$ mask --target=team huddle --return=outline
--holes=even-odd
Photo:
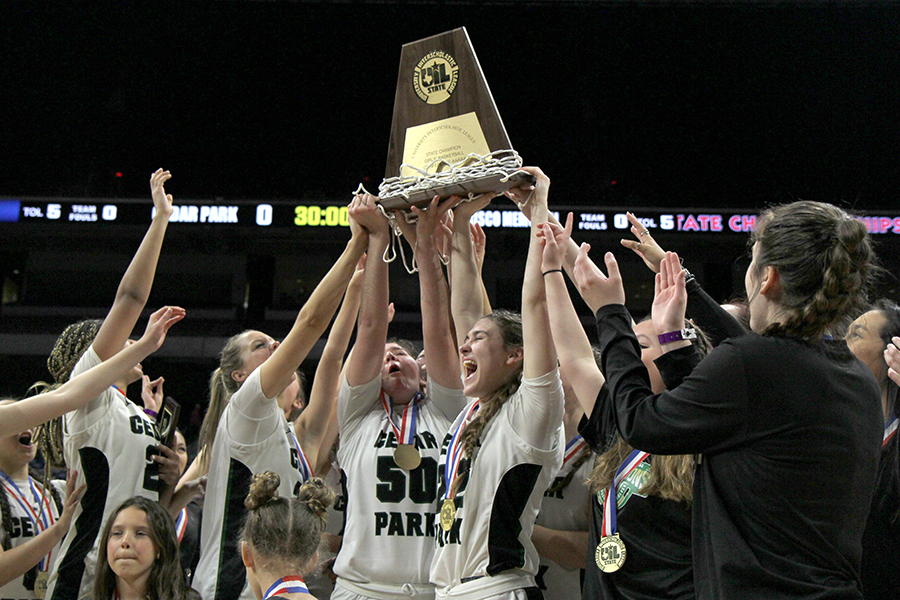
[[[635,240],[622,240],[655,274],[655,297],[649,317],[636,324],[628,311],[618,262],[607,251],[602,270],[572,238],[572,215],[562,224],[549,213],[549,179],[539,168],[525,167],[534,182],[505,192],[531,223],[518,311],[493,307],[480,275],[487,251],[484,232],[470,221],[492,198],[436,198],[410,215],[389,214],[367,193],[356,194],[349,206],[350,239],[280,342],[254,329],[228,339],[213,374],[196,457],[188,466],[184,437],[162,439],[157,421],[163,405],[162,382],[143,375],[139,362],[161,346],[170,328],[189,314],[172,305],[154,311],[140,340],[129,340],[149,297],[173,204],[164,187],[172,174],[160,168],[150,178],[154,217],[122,280],[106,319],[73,323],[59,337],[47,363],[53,382],[38,384],[26,400],[0,400],[0,600],[246,600],[278,597],[347,600],[442,599],[895,598],[900,587],[900,441],[897,435],[900,380],[900,308],[884,300],[870,306],[867,295],[879,267],[864,224],[833,205],[801,201],[768,209],[756,221],[744,301],[722,305],[706,294],[675,253],[663,251],[639,220],[629,213]],[[423,350],[388,335],[392,315],[387,254],[396,227],[414,249],[420,287]],[[596,318],[599,344],[593,347],[570,297],[566,274]],[[330,326],[308,396],[298,369]],[[142,406],[127,398],[125,388],[141,381]],[[39,450],[46,467],[42,475],[29,469]],[[51,466],[69,469],[65,481],[51,479]]]

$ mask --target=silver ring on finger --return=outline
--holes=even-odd
[[[647,229],[640,233],[640,237],[642,237],[646,235],[650,235],[649,229]]]

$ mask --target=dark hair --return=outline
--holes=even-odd
[[[326,523],[326,510],[334,503],[335,493],[319,478],[311,478],[301,486],[297,498],[286,499],[278,496],[278,489],[281,480],[277,473],[268,471],[254,475],[244,504],[248,510],[240,539],[252,547],[258,561],[271,564],[267,571],[276,568],[288,568],[298,573],[316,553]]]
[[[66,327],[56,341],[47,362],[48,370],[53,378],[53,383],[37,382],[28,390],[40,393],[54,390],[68,381],[75,366],[94,341],[103,321],[99,319],[91,319],[77,322]],[[62,415],[38,426],[34,435],[40,451],[48,466],[65,466],[62,426]]]
[[[818,340],[826,330],[842,323],[852,314],[859,314],[866,304],[866,294],[875,270],[873,249],[864,224],[837,207],[821,202],[801,201],[768,209],[761,214],[750,242],[756,244],[755,274],[760,277],[765,266],[773,266],[778,272],[781,292],[776,302],[788,313],[782,322],[769,325],[763,333],[767,335],[779,335],[805,340]],[[759,290],[746,290],[751,297]]]
[[[147,580],[147,600],[199,600],[199,595],[185,584],[184,574],[181,568],[176,534],[173,521],[167,511],[156,502],[140,496],[136,496],[123,502],[108,518],[98,545],[97,577],[94,584],[93,600],[111,600],[115,594],[117,577],[110,567],[106,548],[114,522],[119,514],[124,510],[131,507],[137,508],[145,513],[150,526],[149,534],[159,556],[154,562]]]
[[[296,420],[306,407],[308,404],[309,399],[306,391],[308,383],[306,376],[302,369],[297,369],[296,373],[299,385],[299,394],[303,399],[303,406],[293,409],[287,418],[288,423]]]
[[[873,310],[877,311],[885,317],[886,323],[879,333],[883,343],[887,346],[895,336],[900,336],[900,307],[889,300],[883,299],[875,303]],[[897,416],[900,411],[900,403],[898,399],[900,395],[900,386],[887,376],[887,367],[878,382],[887,401],[886,407],[887,411],[886,415]]]

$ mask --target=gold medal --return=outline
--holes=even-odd
[[[45,598],[49,577],[48,571],[42,570],[38,570],[34,584],[34,589],[33,591],[36,598],[41,599]]]
[[[449,532],[454,524],[456,512],[455,500],[448,498],[443,501],[440,513],[440,523],[443,530]]]
[[[627,554],[626,548],[618,533],[603,537],[595,552],[595,559],[596,563],[601,570],[606,573],[612,573],[618,571],[625,562]]]
[[[421,457],[417,448],[411,444],[399,444],[393,453],[393,458],[396,465],[402,469],[409,471],[416,469],[421,464]]]

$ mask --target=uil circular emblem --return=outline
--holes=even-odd
[[[418,97],[423,101],[429,104],[439,104],[449,99],[457,85],[459,73],[459,67],[452,55],[440,50],[435,50],[424,56],[415,67],[413,75],[413,86]]]

